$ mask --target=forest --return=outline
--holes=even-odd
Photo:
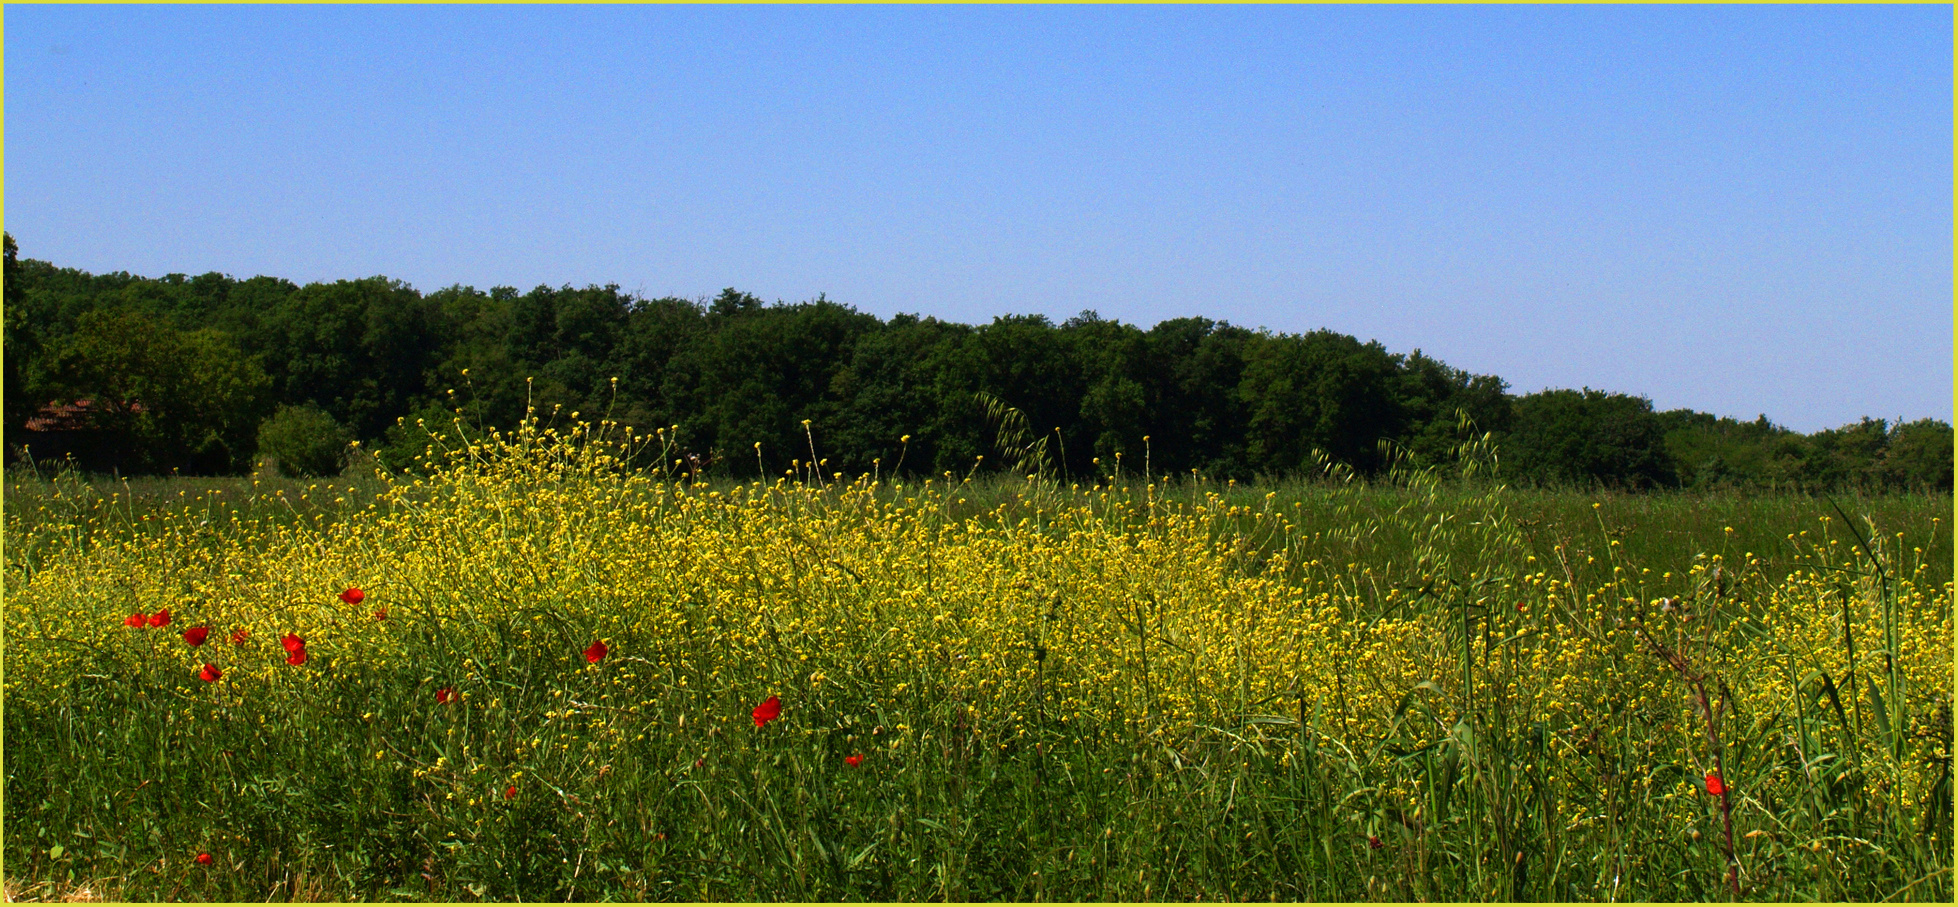
[[[267,276],[94,274],[19,255],[12,235],[5,237],[4,427],[9,461],[117,474],[237,475],[271,462],[290,475],[335,474],[348,464],[354,440],[392,469],[413,469],[432,429],[512,428],[532,411],[545,423],[610,420],[644,435],[665,430],[666,452],[704,474],[749,478],[819,461],[827,474],[1049,469],[1057,476],[1097,477],[1121,470],[1247,480],[1335,472],[1371,476],[1395,464],[1440,465],[1471,435],[1490,435],[1503,481],[1526,486],[1822,492],[1952,489],[1954,436],[1946,421],[1870,419],[1805,435],[1759,417],[1749,422],[1685,409],[1660,411],[1639,395],[1582,388],[1513,394],[1504,380],[1324,329],[1300,334],[1254,330],[1193,315],[1142,328],[1085,311],[1058,324],[1041,315],[1004,315],[980,326],[903,313],[886,320],[828,299],[772,304],[730,287],[711,299],[645,298],[614,286],[449,287],[425,293],[386,276],[304,284]]]

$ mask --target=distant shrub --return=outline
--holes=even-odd
[[[324,411],[312,406],[283,406],[260,426],[258,451],[275,459],[279,471],[285,476],[299,478],[337,475],[345,464],[348,444],[353,440],[350,430]]]
[[[1953,489],[1954,440],[1951,426],[1940,420],[1928,418],[1896,425],[1890,434],[1881,462],[1882,477],[1893,487],[1949,491]]]
[[[1677,475],[1667,447],[1665,426],[1645,398],[1587,389],[1579,390],[1558,389],[1520,396],[1514,403],[1514,428],[1504,439],[1505,465],[1514,464],[1514,475],[1542,484],[1598,485],[1631,489],[1676,486]]]

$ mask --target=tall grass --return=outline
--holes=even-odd
[[[1382,483],[1330,478],[1249,486],[1185,477],[842,479],[808,466],[776,483],[718,484],[619,469],[617,448],[585,433],[530,429],[458,450],[430,477],[296,485],[15,483],[6,502],[6,872],[37,885],[83,881],[131,899],[1290,899],[1294,900],[1950,899],[1950,498],[1595,497],[1531,492],[1400,468]],[[290,666],[279,638],[303,635],[313,659]],[[170,627],[132,629],[124,618],[165,607]],[[782,717],[759,727],[752,710],[773,695]],[[201,648],[177,635],[195,624],[214,628]]]

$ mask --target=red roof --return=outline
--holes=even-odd
[[[29,431],[47,431],[84,430],[92,427],[88,415],[97,408],[92,400],[83,399],[59,405],[51,404],[43,406],[37,414],[26,420],[23,427]],[[132,412],[142,412],[145,408],[139,403],[131,403]]]

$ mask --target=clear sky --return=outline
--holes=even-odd
[[[5,223],[26,256],[97,272],[273,274],[300,283],[384,274],[420,288],[612,284],[649,296],[707,297],[730,285],[770,300],[832,299],[884,317],[907,311],[976,324],[1010,312],[1066,318],[1084,309],[1141,326],[1192,314],[1290,333],[1328,328],[1508,379],[1514,392],[1583,385],[1808,431],[1869,417],[1953,418],[1953,9],[1948,6],[1321,7],[9,6],[4,10]]]

